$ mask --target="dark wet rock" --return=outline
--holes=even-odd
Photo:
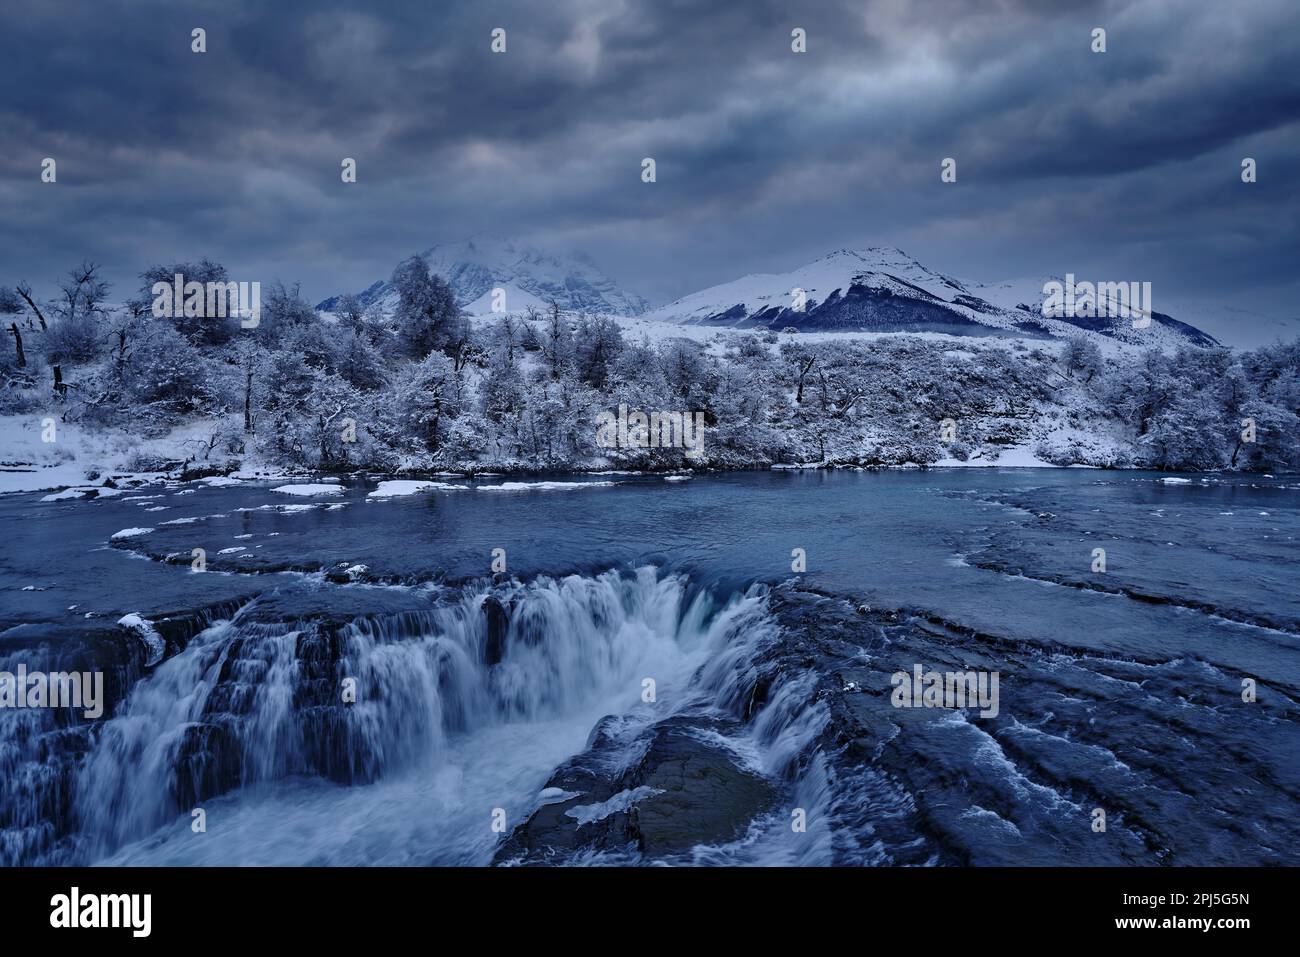
[[[78,774],[103,725],[134,684],[145,674],[142,643],[113,625],[32,645],[24,629],[17,629],[7,638],[22,654],[29,671],[99,673],[103,680],[100,718],[87,718],[82,708],[49,708],[7,712],[5,719],[12,722],[0,755],[0,867],[61,859],[71,846],[77,826],[72,806]]]
[[[740,837],[750,821],[773,805],[777,792],[773,785],[761,777],[738,766],[731,756],[700,741],[697,728],[685,722],[679,725],[669,722],[659,725],[645,757],[623,782],[628,789],[646,788],[652,793],[633,807],[634,818],[629,820],[629,834],[635,836],[639,850],[650,856],[688,850],[696,845],[722,843]]]
[[[1068,654],[1057,642],[1014,642],[961,627],[932,614],[907,611],[863,617],[849,601],[792,588],[773,595],[773,610],[784,623],[813,637],[820,691],[831,715],[820,744],[838,781],[866,791],[868,801],[840,799],[838,814],[843,833],[866,832],[882,840],[886,863],[1093,865],[1294,863],[1300,826],[1274,811],[1293,801],[1297,776],[1279,755],[1300,744],[1294,723],[1277,720],[1296,706],[1280,697],[1266,711],[1237,708],[1240,688],[1233,677],[1184,659],[1139,661]],[[897,708],[891,703],[891,675],[918,664],[936,672],[976,670],[1000,672],[999,715],[981,718],[977,709]],[[1107,812],[1106,832],[1093,832],[1090,814],[1097,807]]]
[[[234,470],[228,467],[221,467],[189,461],[175,463],[169,463],[168,473],[171,478],[184,482],[192,481],[211,476],[223,476]]]
[[[774,675],[771,673],[760,675],[754,683],[746,697],[743,717],[748,720],[755,716],[767,702]]]
[[[176,794],[181,801],[207,798],[250,784],[254,762],[247,760],[246,745],[258,743],[249,737],[247,723],[272,664],[272,645],[289,638],[293,640],[295,667],[292,695],[292,720],[281,743],[284,772],[318,775],[341,784],[371,783],[380,773],[376,758],[357,738],[357,731],[349,722],[343,699],[340,664],[346,653],[345,626],[327,621],[299,621],[288,626],[248,622],[224,649],[216,682],[205,700],[201,719],[187,729],[178,757]]]
[[[690,862],[693,847],[728,842],[759,821],[780,821],[799,792],[826,795],[824,804],[809,811],[810,828],[834,826],[827,863],[904,865],[1013,865],[1296,864],[1300,824],[1290,812],[1300,792],[1296,703],[1273,687],[1269,701],[1241,704],[1239,677],[1190,658],[1131,658],[1070,648],[1056,639],[1013,640],[952,622],[929,610],[864,608],[860,598],[823,593],[800,584],[774,588],[769,607],[784,629],[782,638],[752,655],[731,697],[734,717],[678,715],[639,733],[628,717],[608,716],[596,724],[584,751],[560,767],[547,783],[555,800],[534,810],[498,849],[497,863],[535,864],[578,859]],[[825,720],[784,778],[766,779],[747,770],[712,742],[752,730],[776,707],[824,708]],[[980,708],[894,707],[892,674],[924,671],[999,673],[998,714],[980,715]],[[1106,811],[1106,831],[1093,830],[1093,811]]]
[[[187,726],[177,752],[175,775],[175,801],[178,809],[193,808],[208,798],[221,794],[238,786],[240,778],[239,751],[232,737],[230,728],[223,724],[203,723]]]
[[[648,730],[639,757],[624,767],[620,752],[625,748],[620,727],[626,719],[610,715],[596,725],[587,751],[558,768],[546,786],[572,796],[540,807],[502,843],[495,861],[538,865],[582,851],[596,851],[648,860],[679,854],[701,844],[718,844],[740,837],[751,820],[774,805],[780,790],[771,782],[737,764],[733,755],[705,741],[707,731],[737,730],[714,719],[689,717],[667,719]]]
[[[241,622],[255,622],[269,624],[294,620],[320,622],[341,626],[357,620],[359,599],[355,591],[347,588],[330,588],[320,590],[313,598],[313,603],[308,613],[304,613],[300,597],[291,590],[273,590],[262,592],[254,603],[244,608],[240,615]],[[428,595],[396,589],[367,589],[364,597],[365,615],[362,620],[381,621],[387,618],[427,612],[431,605]]]
[[[226,600],[195,610],[165,612],[155,616],[150,616],[150,621],[154,629],[164,640],[166,644],[164,659],[182,651],[194,637],[217,621],[232,618],[255,597],[250,595]]]
[[[500,600],[490,594],[482,601],[481,610],[487,621],[487,636],[485,646],[485,663],[490,666],[500,663],[504,656],[510,621],[508,612]]]

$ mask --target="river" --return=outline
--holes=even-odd
[[[797,470],[672,477],[652,475],[444,478],[416,493],[378,497],[379,478],[150,483],[98,498],[0,497],[1,670],[90,668],[106,673],[110,712],[95,722],[70,711],[0,708],[0,863],[145,864],[1217,864],[1300,863],[1300,477],[1217,474],[1184,476],[1077,469],[944,469],[871,472]],[[921,669],[999,675],[998,710],[895,707],[893,674]],[[154,624],[133,630],[117,623],[129,614]]]

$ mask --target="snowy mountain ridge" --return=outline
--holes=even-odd
[[[584,254],[554,255],[515,241],[478,236],[461,242],[436,245],[421,254],[432,271],[447,280],[461,306],[469,316],[491,316],[495,289],[505,290],[504,311],[518,315],[532,307],[544,313],[554,301],[565,311],[639,318],[645,322],[738,329],[794,329],[801,332],[934,332],[967,336],[1062,338],[1076,335],[1141,347],[1213,346],[1237,339],[1233,318],[1206,306],[1157,294],[1150,325],[1138,329],[1129,318],[1115,316],[1046,318],[1042,309],[1044,283],[1060,277],[983,282],[962,279],[934,270],[896,247],[841,248],[788,272],[751,274],[691,294],[652,310],[641,297],[620,288]],[[390,313],[397,307],[398,295],[388,280],[378,280],[356,296],[363,306]],[[1245,325],[1267,329],[1271,338],[1295,335],[1291,322],[1255,323]],[[316,308],[334,311],[341,297],[333,295]],[[795,290],[802,290],[803,308],[799,310]],[[1195,324],[1174,318],[1172,313],[1195,319]]]
[[[448,281],[459,304],[470,316],[492,313],[493,289],[505,289],[505,309],[512,313],[523,312],[529,305],[544,310],[552,300],[566,310],[632,316],[645,312],[649,305],[640,297],[622,290],[583,254],[559,257],[520,243],[493,237],[477,236],[461,242],[436,245],[420,254],[428,263],[431,271]],[[398,297],[389,280],[379,280],[356,296],[363,305],[390,311],[397,306]],[[333,311],[342,296],[333,296],[318,304],[317,309]]]
[[[799,331],[929,331],[965,335],[1006,335],[1059,338],[1082,332],[1136,345],[1167,347],[1184,343],[1210,347],[1218,341],[1206,332],[1155,310],[1150,326],[1139,330],[1128,318],[1092,317],[1045,318],[1042,313],[1042,284],[1025,281],[987,284],[967,283],[931,269],[895,247],[870,247],[859,250],[840,249],[786,273],[753,274],[697,292],[649,312],[644,318],[690,325],[783,329],[791,327]],[[803,310],[798,309],[795,290],[803,290]]]

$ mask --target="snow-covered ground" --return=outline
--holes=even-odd
[[[0,494],[53,489],[67,489],[58,495],[67,498],[118,495],[118,491],[104,483],[109,480],[120,486],[161,480],[167,473],[140,464],[189,462],[191,469],[222,469],[231,459],[216,449],[205,458],[208,438],[219,423],[207,418],[180,424],[162,437],[146,438],[122,429],[89,427],[76,423],[64,423],[53,415],[0,415]],[[228,475],[213,475],[202,480],[213,485],[236,484],[240,481],[289,477],[295,473],[291,469],[259,462],[255,456],[240,456],[241,468]],[[49,418],[55,418],[54,441],[45,441]],[[240,416],[229,416],[228,423],[238,428]]]
[[[684,338],[705,346],[713,355],[723,355],[727,349],[747,339],[762,338],[764,331],[742,330],[719,326],[672,323],[644,316],[615,317],[629,341],[657,344],[676,338]],[[822,331],[777,333],[777,342],[822,343],[832,342],[863,343],[897,340],[901,337],[929,343],[951,345],[954,352],[964,352],[974,357],[972,337],[936,332]],[[976,340],[979,348],[989,347],[1007,350],[1036,348],[1057,354],[1065,347],[1064,340],[1005,335],[983,337]],[[1105,356],[1140,351],[1140,347],[1098,336],[1096,343]],[[490,322],[496,317],[482,317],[477,322]]]

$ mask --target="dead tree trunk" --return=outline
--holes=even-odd
[[[54,392],[62,397],[66,394],[67,386],[63,381],[61,367],[58,363],[52,366],[54,382]]]
[[[319,464],[328,466],[330,459],[326,431],[326,421],[322,412],[318,416],[319,456]]]
[[[26,362],[21,335],[18,327],[16,323],[11,323],[10,331],[14,337],[17,357],[17,367],[22,368],[26,367]]]
[[[47,331],[48,327],[42,312],[35,302],[32,297],[30,288],[25,283],[21,283],[15,288],[19,295],[26,301],[28,305],[33,311],[39,321],[42,331]]]
[[[806,376],[811,369],[816,360],[815,357],[809,357],[799,374],[796,401],[800,405],[803,401],[803,397],[805,381]]]

